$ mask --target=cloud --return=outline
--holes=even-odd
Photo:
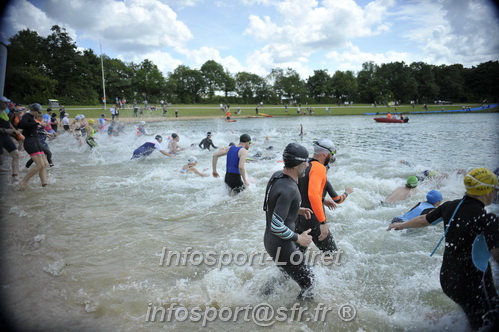
[[[211,47],[202,47],[194,50],[184,49],[177,49],[177,51],[185,55],[185,56],[189,61],[192,65],[192,69],[193,68],[199,69],[205,62],[209,60],[213,60],[222,65],[223,67],[228,69],[230,73],[236,73],[244,70],[244,69],[240,62],[233,56],[221,57],[219,50]]]

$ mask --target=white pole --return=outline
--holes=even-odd
[[[106,110],[106,103],[107,101],[105,87],[105,80],[104,73],[103,60],[102,51],[102,47],[100,44],[101,60],[102,78],[103,92],[103,96],[104,110]]]
[[[4,43],[0,42],[0,95],[4,95],[5,76],[6,74],[7,56],[8,54],[7,47]]]

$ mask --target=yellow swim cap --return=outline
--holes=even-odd
[[[96,121],[93,119],[89,119],[88,123],[91,124],[92,124]]]
[[[493,189],[499,189],[498,184],[498,179],[496,175],[491,171],[485,168],[478,168],[472,170],[465,175],[464,180],[464,184],[466,188],[466,194],[481,196],[479,195],[486,195],[493,191]]]

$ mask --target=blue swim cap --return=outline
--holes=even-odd
[[[443,198],[442,194],[437,190],[431,190],[427,193],[426,198],[426,199],[429,203],[434,204],[444,199]]]

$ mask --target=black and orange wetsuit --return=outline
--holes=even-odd
[[[327,175],[327,168],[316,159],[313,158],[306,170],[305,176],[299,179],[299,188],[302,200],[301,207],[309,208],[313,211],[312,218],[308,220],[304,217],[300,215],[296,223],[296,232],[300,234],[308,229],[311,229],[310,235],[312,236],[314,242],[319,249],[325,252],[338,250],[330,231],[328,235],[323,241],[319,241],[320,229],[320,224],[326,222],[326,217],[323,204],[326,191]],[[306,251],[306,247],[300,247],[300,250]]]

